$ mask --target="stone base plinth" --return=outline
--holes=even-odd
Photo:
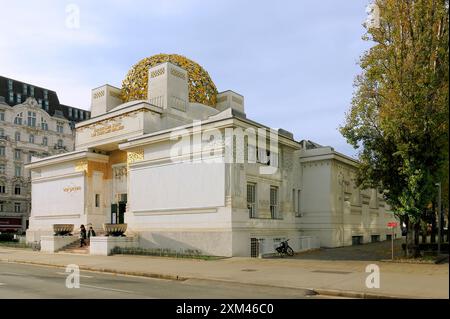
[[[111,255],[111,251],[116,247],[125,248],[131,248],[139,246],[137,240],[135,237],[115,237],[109,236],[107,237],[99,236],[97,237],[91,237],[89,250],[91,255],[102,255],[104,256]]]
[[[41,252],[53,253],[58,251],[65,247],[65,246],[69,245],[78,240],[78,238],[74,236],[41,236]]]

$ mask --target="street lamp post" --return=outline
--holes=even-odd
[[[436,186],[438,186],[438,247],[437,251],[438,255],[440,254],[441,242],[441,183],[436,183]]]

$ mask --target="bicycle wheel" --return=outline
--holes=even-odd
[[[294,256],[294,252],[292,248],[291,247],[287,247],[286,252],[288,256]]]

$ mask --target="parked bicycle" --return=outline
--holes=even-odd
[[[289,239],[286,240],[281,242],[279,246],[276,249],[276,250],[280,256],[286,255],[291,256],[292,256],[294,255],[294,251],[288,244]]]

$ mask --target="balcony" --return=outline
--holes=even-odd
[[[67,146],[55,144],[54,147],[55,150],[60,150],[67,151]]]

